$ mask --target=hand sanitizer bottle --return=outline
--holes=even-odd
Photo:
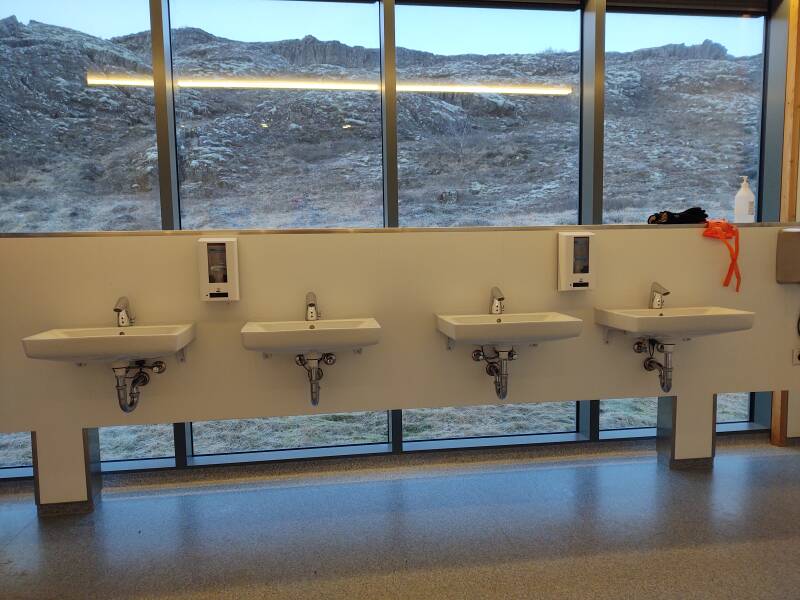
[[[742,181],[741,186],[735,197],[734,206],[734,221],[738,223],[751,223],[755,221],[754,208],[755,200],[755,196],[749,185],[747,176],[741,176]]]

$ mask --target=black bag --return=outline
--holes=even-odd
[[[679,213],[675,213],[670,211],[661,211],[650,216],[647,220],[648,224],[684,224],[705,223],[708,217],[706,211],[699,207],[693,207]]]

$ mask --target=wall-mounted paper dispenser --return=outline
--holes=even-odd
[[[776,281],[779,283],[800,283],[800,227],[782,229],[778,234],[776,256]]]
[[[239,301],[238,244],[236,238],[200,238],[199,243],[199,263],[201,299],[207,301]]]

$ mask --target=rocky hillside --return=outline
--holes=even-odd
[[[157,173],[152,92],[150,88],[86,87],[86,73],[150,75],[150,34],[138,33],[108,40],[32,21],[27,26],[10,16],[0,22],[0,230],[158,228]],[[181,89],[176,94],[182,201],[185,227],[379,226],[382,222],[381,181],[381,110],[379,94],[370,92]],[[762,57],[732,58],[723,47],[709,41],[697,46],[669,46],[607,56],[606,220],[641,220],[653,205],[675,208],[701,203],[720,216],[729,213],[739,174],[757,175]],[[402,94],[399,98],[399,163],[401,178],[401,221],[407,225],[512,225],[575,221],[577,204],[579,95],[544,97],[492,94]],[[379,51],[312,38],[263,43],[246,43],[220,38],[195,28],[173,31],[174,70],[177,77],[245,77],[379,81]],[[575,53],[443,56],[398,48],[400,81],[567,84],[578,90],[579,56]]]

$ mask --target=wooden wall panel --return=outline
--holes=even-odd
[[[800,26],[800,0],[792,0],[790,6],[787,66],[786,97],[784,124],[783,162],[781,192],[781,221],[797,221],[798,189],[798,163],[800,152],[800,60],[798,60],[798,30]]]

